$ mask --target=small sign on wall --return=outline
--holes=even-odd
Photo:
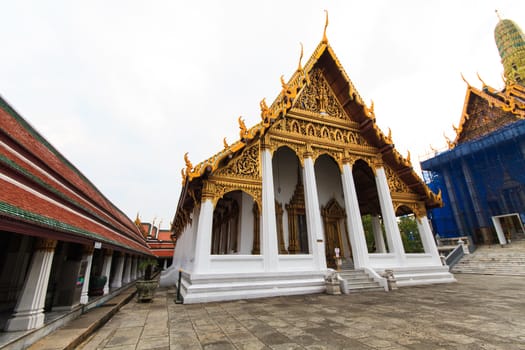
[[[94,248],[97,249],[101,249],[101,242],[95,242],[94,244]]]

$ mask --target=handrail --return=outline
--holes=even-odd
[[[463,244],[459,244],[446,256],[445,261],[447,266],[448,265],[449,266],[449,270],[461,260],[465,254],[463,248]]]

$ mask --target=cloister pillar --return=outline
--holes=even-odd
[[[136,256],[132,256],[131,271],[131,280],[133,281],[137,279],[137,258]]]
[[[131,263],[132,257],[130,254],[127,254],[127,256],[125,259],[124,267],[124,271],[122,279],[122,282],[124,285],[130,283],[131,281],[131,269],[132,261]]]
[[[361,268],[369,265],[368,251],[359,206],[355,184],[352,172],[352,166],[348,163],[343,164],[342,181],[345,205],[345,209],[347,218],[347,223],[349,230],[349,238],[351,243],[352,249],[353,262],[355,268]]]
[[[103,288],[103,294],[105,295],[109,293],[109,289],[111,268],[113,255],[113,250],[111,249],[106,249],[105,252],[101,275],[107,277],[106,282]]]
[[[387,251],[383,235],[383,233],[381,225],[379,218],[379,216],[375,215],[374,215],[371,220],[373,233],[376,246],[376,253],[386,253]]]
[[[196,273],[206,273],[209,271],[210,263],[211,246],[212,236],[213,214],[214,208],[212,200],[207,193],[203,193],[202,198],[197,231],[195,248],[194,271]]]
[[[80,299],[80,304],[87,304],[88,300],[89,285],[92,263],[94,248],[93,244],[88,246],[84,246],[84,250],[81,265],[86,264],[84,275],[84,279]]]
[[[261,211],[262,219],[260,241],[266,271],[274,271],[278,269],[278,251],[277,228],[275,210],[275,201],[273,175],[272,164],[272,156],[270,150],[263,147],[261,154],[262,172],[262,206]]]
[[[376,178],[376,183],[383,221],[385,228],[390,252],[396,255],[400,263],[404,263],[406,257],[401,236],[394,209],[386,175],[384,168],[382,166],[375,168]]]
[[[44,322],[44,309],[45,299],[53,258],[54,252],[57,242],[56,240],[46,239],[37,239],[36,245],[34,251],[27,276],[25,280],[22,292],[18,299],[14,312],[13,317],[8,320],[5,328],[7,331],[28,330],[42,326]]]
[[[117,252],[116,266],[115,273],[114,275],[110,286],[113,288],[120,288],[122,285],[122,281],[124,266],[125,254],[121,252]]]

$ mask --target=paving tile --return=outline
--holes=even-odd
[[[346,295],[334,297],[322,294],[271,298],[220,303],[187,305],[174,304],[169,293],[164,290],[156,296],[153,304],[139,304],[133,300],[83,345],[82,350],[109,349],[189,349],[376,349],[384,350],[433,349],[497,350],[502,349],[524,349],[525,299],[525,282],[523,278],[494,276],[460,275],[456,284],[402,288],[390,293],[377,292]]]
[[[163,338],[141,338],[137,345],[136,350],[169,350],[170,346],[169,342],[169,338],[165,337],[161,337]]]

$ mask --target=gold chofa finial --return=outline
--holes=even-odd
[[[328,11],[326,10],[323,11],[326,13],[326,18],[324,30],[322,43],[327,43],[328,41],[326,33],[326,29],[327,29],[329,23],[328,16]]]
[[[226,150],[229,146],[226,140],[226,137],[224,137],[223,142],[224,147]]]
[[[501,21],[502,19],[498,10],[496,8],[495,12],[499,20]]]
[[[186,168],[187,172],[191,172],[191,171],[193,167],[193,166],[190,160],[189,161],[188,153],[187,151],[184,155],[184,159],[186,166]]]
[[[301,71],[302,71],[302,66],[301,62],[303,57],[303,45],[304,44],[300,43],[301,49],[299,61],[298,65],[298,69],[296,70]]]

